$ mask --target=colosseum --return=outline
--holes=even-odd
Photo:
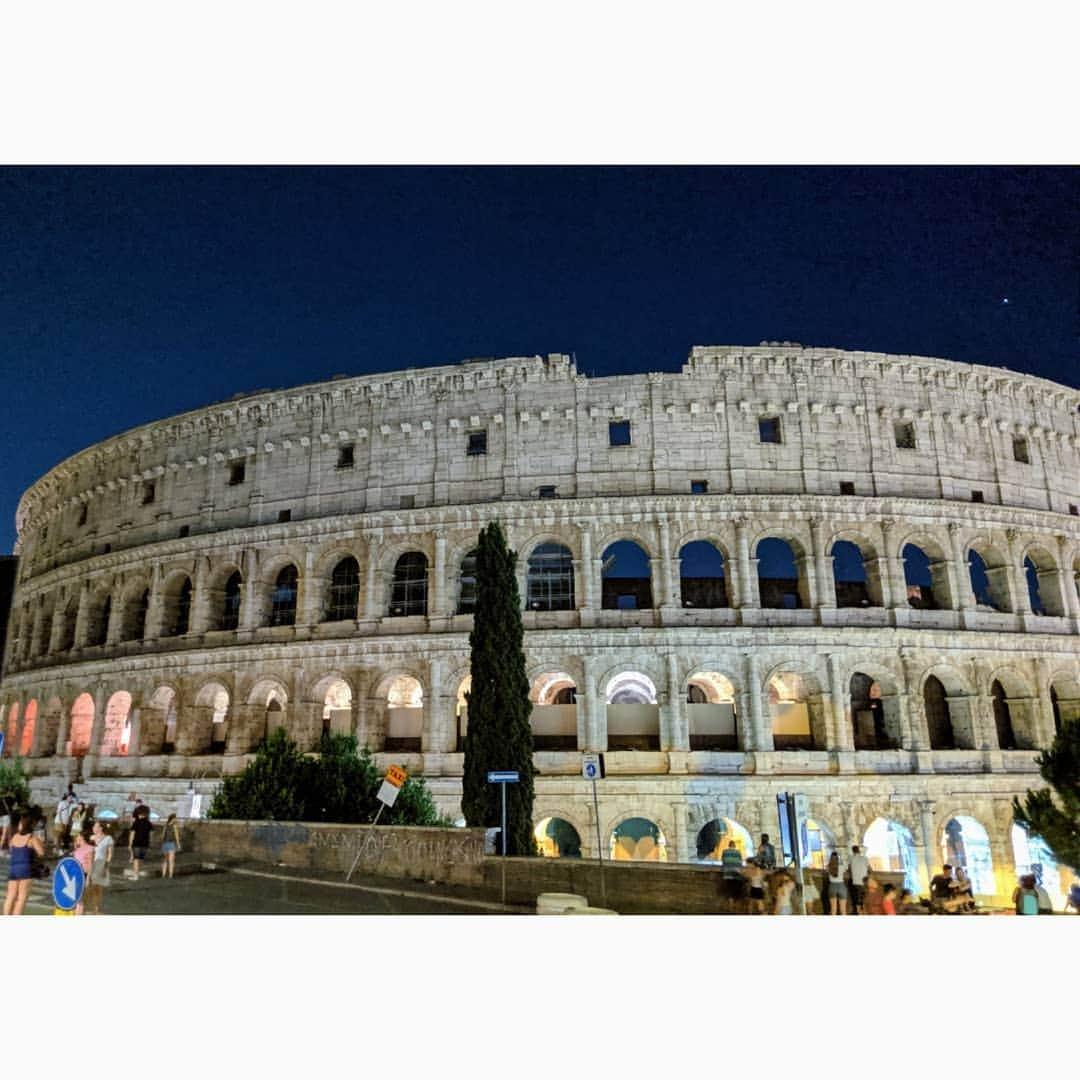
[[[108,806],[134,787],[158,808],[190,812],[279,725],[309,751],[326,730],[354,732],[384,764],[399,763],[424,777],[444,811],[458,816],[477,532],[497,517],[517,552],[534,717],[537,837],[546,854],[680,861],[714,858],[729,838],[748,851],[762,831],[777,834],[776,794],[793,790],[809,797],[809,859],[861,842],[876,865],[905,872],[917,886],[945,859],[966,866],[980,896],[1008,896],[1017,871],[1036,864],[1058,900],[1072,876],[1012,823],[1011,798],[1040,783],[1034,758],[1063,720],[1080,715],[1080,390],[1000,368],[770,342],[757,347],[695,346],[680,372],[586,378],[567,355],[470,361],[247,394],[115,436],[62,462],[24,494],[17,511],[19,570],[0,697],[9,751],[24,756],[43,801],[76,776],[86,797]],[[580,755],[605,753],[597,823]]]

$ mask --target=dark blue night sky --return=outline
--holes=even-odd
[[[1008,367],[1080,385],[1080,185],[1076,169],[540,168],[30,169],[0,168],[0,363],[6,403],[0,487],[0,552],[12,550],[15,506],[22,491],[62,458],[119,431],[247,390],[485,356],[572,352],[588,374],[678,369],[692,344],[741,344],[780,339],[812,345],[926,355]]]

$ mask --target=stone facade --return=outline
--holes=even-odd
[[[926,358],[768,345],[694,348],[682,372],[586,379],[565,355],[471,362],[250,394],[116,436],[63,462],[25,493],[17,511],[19,569],[0,694],[7,744],[43,779],[80,768],[86,778],[194,778],[239,770],[268,728],[282,725],[307,749],[325,728],[353,731],[381,755],[425,776],[445,809],[457,813],[470,624],[467,557],[483,524],[498,517],[518,554],[528,659],[536,704],[537,817],[558,816],[575,827],[586,855],[597,847],[590,789],[579,779],[581,751],[607,751],[600,829],[604,847],[622,820],[644,817],[660,829],[669,859],[693,859],[701,827],[717,818],[776,834],[775,793],[805,790],[823,835],[836,845],[858,842],[879,816],[908,829],[924,868],[940,861],[945,823],[961,814],[986,828],[1000,892],[1012,887],[1011,798],[1037,781],[1034,757],[1064,717],[1080,714],[1080,391],[1005,370]],[[612,543],[633,541],[648,559],[647,595],[625,611],[607,573]],[[704,540],[723,561],[722,589],[686,580],[683,549]],[[779,588],[759,575],[758,543],[772,537],[788,544],[796,574]],[[862,583],[837,582],[833,557],[842,541],[858,548]],[[560,592],[540,551],[564,558]],[[925,562],[927,579],[917,584],[913,548]]]

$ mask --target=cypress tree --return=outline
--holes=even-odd
[[[1058,862],[1080,873],[1080,719],[1064,719],[1050,748],[1035,758],[1042,777],[1051,787],[1028,792],[1023,804],[1014,798],[1014,820],[1032,834],[1040,836],[1047,844]]]
[[[491,827],[501,823],[501,795],[498,785],[486,783],[488,770],[518,770],[521,782],[507,785],[507,853],[511,855],[535,855],[532,821],[534,795],[529,690],[525,666],[520,598],[515,573],[516,555],[507,546],[501,526],[495,521],[480,532],[476,570],[477,592],[471,636],[471,691],[468,697],[468,727],[465,742],[462,807],[468,826]]]

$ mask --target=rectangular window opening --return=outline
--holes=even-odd
[[[708,493],[708,482],[705,480],[692,480],[690,483],[691,494],[699,495]]]
[[[339,447],[337,463],[336,468],[341,469],[354,468],[354,444],[350,444]]]
[[[187,538],[190,534],[190,525],[183,525],[179,527],[178,538]]]
[[[983,491],[977,490],[972,490],[971,495],[971,501],[974,503],[982,503],[985,501]]]
[[[538,497],[541,499],[552,499],[556,497],[556,486],[552,485],[543,485],[538,488]]]
[[[142,493],[142,505],[148,505],[153,503],[155,499],[155,483],[152,481],[146,481],[143,486]]]
[[[242,462],[231,464],[228,482],[230,486],[236,486],[244,483],[245,477],[245,464]]]
[[[762,417],[758,419],[759,435],[759,441],[762,443],[780,444],[782,442],[781,433],[781,423],[779,417]]]
[[[856,495],[854,482],[850,481],[839,481],[840,494],[846,496],[852,496]]]
[[[1080,516],[1080,505],[1076,504],[1069,504],[1068,510],[1070,515],[1075,516]]]
[[[279,523],[286,523],[291,521],[291,509],[283,509],[278,511],[278,515],[277,519]]]
[[[1014,460],[1021,463],[1030,464],[1029,447],[1027,439],[1022,437],[1013,438],[1013,454]]]
[[[899,421],[894,424],[894,437],[896,447],[902,449],[916,449],[916,445],[914,424],[908,421]]]
[[[78,521],[78,525],[81,526],[86,524],[88,516],[88,504],[82,504]]]
[[[613,421],[609,423],[609,446],[627,446],[631,445],[631,429],[629,421]]]
[[[407,495],[401,495],[399,499],[399,509],[413,509],[415,505],[415,494],[409,494]]]
[[[487,433],[485,429],[481,431],[469,432],[467,438],[467,456],[485,455],[487,452]]]

